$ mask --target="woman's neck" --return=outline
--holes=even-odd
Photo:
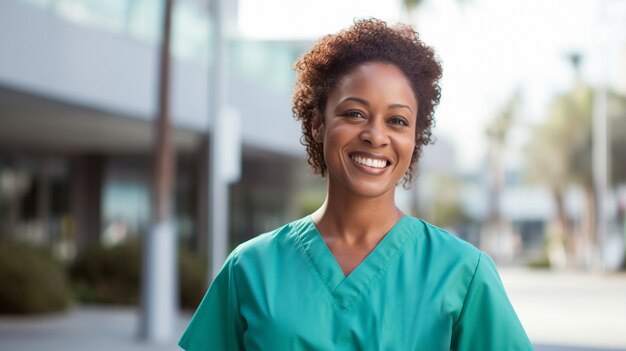
[[[387,233],[404,214],[395,205],[394,189],[378,197],[372,198],[365,198],[346,191],[335,191],[329,186],[324,204],[312,214],[312,218],[318,229],[325,239],[339,240],[349,244],[373,240],[378,240]]]

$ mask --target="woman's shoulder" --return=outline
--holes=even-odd
[[[443,245],[446,249],[453,250],[457,250],[473,254],[477,254],[480,252],[478,248],[447,230],[436,226],[424,220],[415,217],[407,216],[407,221],[406,221],[408,229],[417,235],[421,239],[429,242],[430,244],[439,246]]]
[[[421,256],[426,253],[439,260],[465,261],[469,265],[475,265],[484,253],[473,245],[447,230],[436,226],[424,220],[414,217],[408,216],[404,222],[403,230],[408,231],[415,239],[415,248]]]
[[[264,257],[267,259],[284,251],[287,246],[293,246],[294,241],[302,230],[305,230],[308,223],[308,216],[300,219],[295,220],[275,229],[260,234],[240,244],[232,251],[231,255],[238,260],[249,258],[260,258]]]

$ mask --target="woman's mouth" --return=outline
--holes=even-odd
[[[383,158],[375,157],[369,155],[357,154],[350,154],[350,159],[361,169],[368,173],[379,174],[386,168],[390,165],[389,161]]]

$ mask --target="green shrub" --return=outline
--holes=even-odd
[[[141,267],[141,247],[139,242],[127,242],[110,248],[94,247],[87,250],[75,261],[71,271],[72,278],[76,295],[79,300],[86,303],[120,304],[129,305],[138,304],[140,297]],[[183,308],[195,309],[199,303],[206,288],[206,260],[198,255],[187,250],[179,250],[178,259],[180,295],[180,303]]]
[[[76,295],[80,301],[90,303],[119,304],[137,304],[139,300],[139,290],[141,259],[139,242],[128,242],[111,248],[95,246],[85,250],[75,261],[70,271]]]
[[[551,267],[550,259],[547,255],[543,255],[543,256],[527,262],[527,266],[534,269],[550,269]]]
[[[28,244],[8,241],[0,241],[0,314],[29,314],[59,311],[68,307],[71,300],[71,292],[65,271],[61,265],[42,249]]]
[[[196,309],[204,295],[207,285],[207,261],[206,257],[185,250],[181,250],[179,253],[179,274],[180,296],[180,304],[183,309],[194,310]]]

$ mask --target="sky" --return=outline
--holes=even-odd
[[[315,1],[295,0],[240,0],[239,17],[239,30],[243,36],[264,39],[312,40],[347,27],[358,17],[376,17],[392,23],[401,20],[415,25],[423,41],[435,49],[443,65],[442,98],[436,113],[437,125],[434,131],[437,138],[446,140],[455,146],[458,170],[472,172],[483,166],[486,149],[485,129],[489,121],[494,118],[515,91],[520,90],[523,103],[517,119],[517,126],[512,133],[508,160],[514,167],[522,163],[521,149],[527,141],[532,126],[546,119],[546,108],[553,96],[571,87],[576,76],[568,58],[574,52],[582,54],[581,72],[586,79],[595,84],[609,80],[616,84],[626,84],[626,71],[607,68],[617,66],[617,60],[626,60],[626,1],[622,0],[428,0],[411,16],[404,12],[399,1],[353,0],[319,0]]]

